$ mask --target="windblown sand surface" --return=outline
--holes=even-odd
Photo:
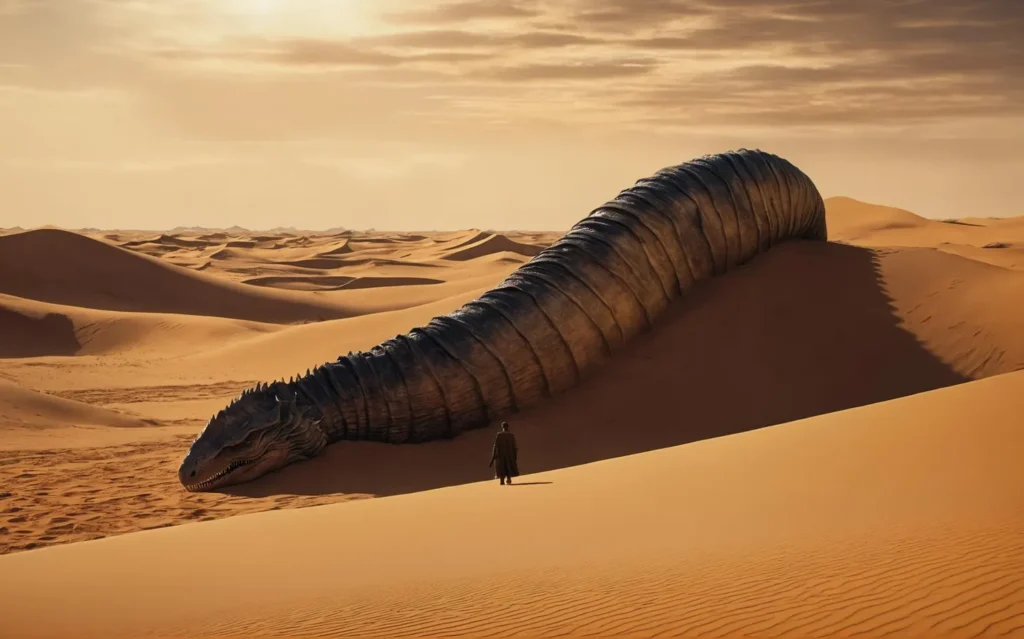
[[[961,634],[1021,632],[1024,563],[1019,459],[1024,348],[1024,225],[1024,218],[939,221],[842,197],[827,200],[830,243],[789,242],[692,292],[654,329],[580,387],[512,420],[523,449],[524,480],[554,482],[503,490],[487,480],[490,431],[414,447],[344,442],[317,458],[224,493],[188,494],[176,482],[176,468],[189,443],[211,414],[255,381],[286,377],[352,350],[367,348],[479,296],[560,235],[556,233],[285,233],[196,230],[167,233],[44,229],[0,234],[0,554],[0,617],[15,636],[140,636],[149,629],[189,635],[343,632],[381,634],[652,634],[686,631],[694,635]],[[213,597],[208,585],[233,574],[249,575]],[[176,526],[281,508],[281,512]],[[322,509],[292,509],[355,500]]]
[[[529,476],[506,489],[487,482],[385,499],[239,517],[0,557],[5,630],[17,637],[266,636],[584,636],[685,634],[689,636],[1020,636],[1024,631],[1024,470],[1019,454],[1024,444],[1024,371],[923,394],[720,439]]]

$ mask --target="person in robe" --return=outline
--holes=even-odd
[[[517,460],[518,447],[515,437],[509,430],[508,422],[502,422],[501,429],[495,437],[492,449],[492,456],[489,466],[495,466],[495,475],[500,481],[500,485],[512,484],[512,478],[519,475]]]

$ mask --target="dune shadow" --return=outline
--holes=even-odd
[[[946,219],[940,221],[947,224],[964,226],[973,227],[980,227],[983,225],[973,223],[965,222],[961,220],[955,219]]]
[[[20,313],[12,309],[0,307],[0,358],[17,358],[55,356],[71,356],[77,354],[82,347],[76,334],[74,323],[68,316],[58,313],[48,313],[41,317],[34,317]]]
[[[520,446],[520,467],[524,475],[718,437],[900,397],[969,381],[930,352],[903,327],[884,288],[880,270],[885,252],[835,243],[793,241],[776,247],[732,272],[701,284],[666,312],[658,324],[575,387],[537,407],[509,418]],[[232,489],[238,495],[358,493],[385,496],[493,479],[487,468],[494,428],[467,432],[451,440],[412,445],[343,442],[330,446],[324,455]]]

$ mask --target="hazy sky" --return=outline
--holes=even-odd
[[[391,229],[496,228],[564,229],[637,179],[669,164],[732,148],[760,148],[785,156],[809,174],[825,195],[848,195],[937,217],[1022,215],[1024,139],[1024,2],[1016,0],[475,0],[0,0],[0,226],[168,228],[179,225],[324,228],[332,226]]]

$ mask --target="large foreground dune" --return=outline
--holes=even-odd
[[[967,635],[1021,632],[1022,503],[1019,451],[1024,329],[1024,218],[938,220],[845,198],[826,200],[830,243],[792,241],[698,287],[606,367],[565,394],[511,419],[522,444],[523,485],[506,490],[487,480],[491,431],[470,432],[451,441],[409,446],[341,442],[318,457],[222,493],[185,493],[175,471],[189,443],[211,414],[252,383],[285,377],[394,336],[479,296],[557,237],[558,233],[291,233],[193,229],[170,232],[36,230],[0,233],[0,555],[0,636],[142,636],[150,630],[182,635],[364,633],[385,635],[658,634],[684,630],[695,636],[865,634]]]
[[[1024,445],[1024,371],[743,434],[521,478],[519,485],[503,488],[489,482],[364,502],[258,514],[0,557],[5,630],[12,636],[138,637],[153,633],[163,636],[572,636],[622,634],[632,636],[931,636],[1024,635],[1024,471],[1018,456]],[[523,437],[527,455],[534,442]]]

